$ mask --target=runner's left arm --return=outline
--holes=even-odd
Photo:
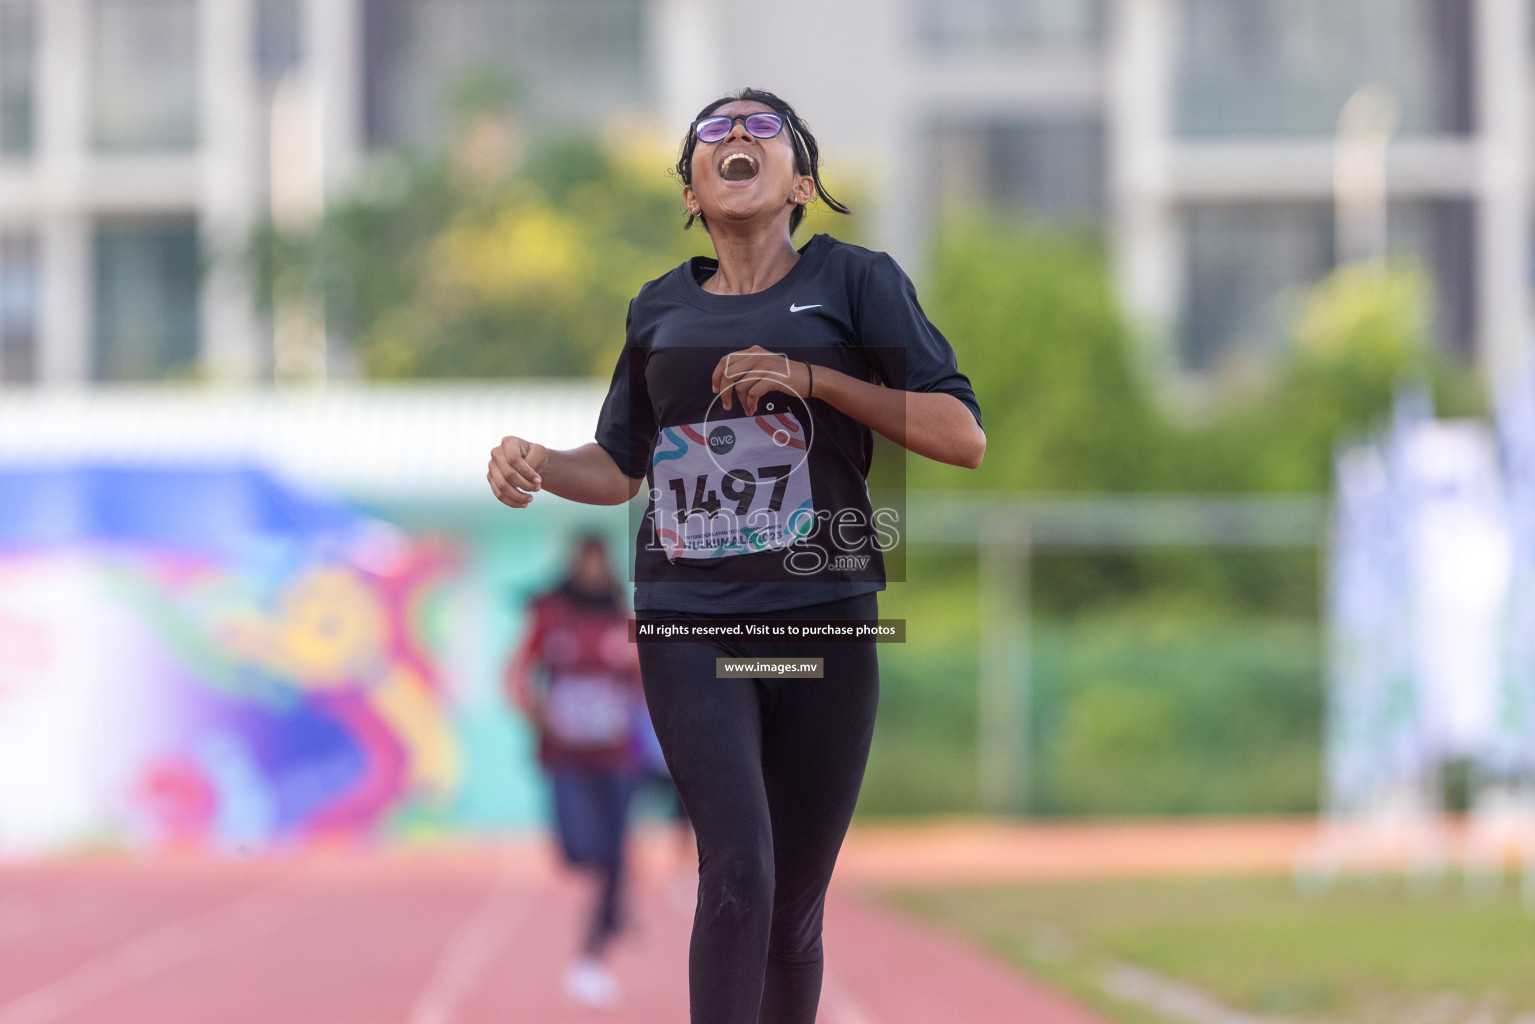
[[[984,455],[987,437],[970,409],[954,395],[943,392],[913,392],[880,386],[819,365],[812,369],[797,361],[788,362],[789,379],[780,383],[784,358],[757,345],[723,358],[715,368],[712,382],[715,391],[725,390],[720,403],[727,411],[738,399],[745,414],[755,415],[758,400],[769,391],[782,390],[820,400],[916,454],[951,465],[977,469]],[[730,387],[730,378],[743,376],[752,379],[747,387]],[[751,371],[776,369],[777,378]]]
[[[820,400],[912,452],[943,463],[969,468],[980,466],[987,443],[971,382],[959,371],[952,347],[922,309],[912,282],[888,254],[870,254],[853,281],[852,319],[854,335],[876,369],[876,384],[823,366],[789,361],[786,389],[796,395]],[[754,415],[758,398],[775,388],[785,369],[783,357],[755,346],[722,359],[714,371],[713,390],[730,389],[721,399],[726,410],[738,397],[745,412]],[[749,375],[752,382],[732,389],[730,379]]]
[[[883,387],[827,368],[817,367],[814,371],[814,396],[912,452],[938,462],[973,469],[981,465],[986,446],[986,435],[966,405],[953,395],[941,392],[913,392]]]

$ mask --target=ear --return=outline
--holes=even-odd
[[[798,205],[806,205],[813,199],[815,194],[814,179],[809,175],[798,175],[794,180],[791,190],[791,201]]]
[[[685,207],[688,212],[692,213],[700,208],[694,191],[691,185],[683,185],[683,198]],[[697,216],[696,212],[692,215]]]

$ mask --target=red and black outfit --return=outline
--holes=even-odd
[[[554,818],[562,853],[568,864],[600,872],[604,884],[586,937],[585,952],[597,956],[620,925],[627,815],[635,778],[630,749],[635,715],[643,712],[643,698],[629,636],[629,618],[627,610],[614,594],[591,595],[567,585],[536,598],[531,606],[532,621],[522,651],[533,669],[541,669],[544,678],[538,744],[539,760],[552,782]]]

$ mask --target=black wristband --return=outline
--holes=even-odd
[[[806,361],[807,373],[807,400],[813,396],[813,365]]]

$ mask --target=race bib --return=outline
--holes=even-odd
[[[550,735],[564,746],[581,749],[607,748],[624,745],[628,741],[634,709],[630,691],[615,680],[601,676],[563,676],[551,681],[545,698],[544,725]]]
[[[668,559],[710,559],[784,548],[808,534],[815,520],[809,473],[807,433],[792,412],[662,428],[652,458],[655,533]]]

